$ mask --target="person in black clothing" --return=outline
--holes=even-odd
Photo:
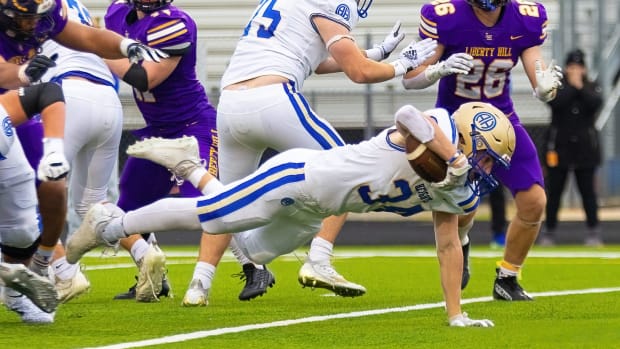
[[[554,232],[558,224],[557,217],[566,180],[569,173],[574,172],[584,211],[586,215],[586,222],[588,230],[585,240],[585,245],[596,246],[602,246],[599,223],[597,195],[594,187],[595,173],[601,161],[601,150],[597,131],[594,126],[597,115],[603,103],[600,86],[595,82],[588,79],[584,52],[578,49],[568,53],[566,58],[563,85],[557,92],[557,98],[547,103],[551,107],[552,119],[546,137],[546,161],[547,177],[545,181],[547,186],[548,200],[546,208],[546,232],[541,237],[539,243],[543,245],[554,245]]]

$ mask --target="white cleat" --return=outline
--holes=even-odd
[[[54,313],[49,313],[44,311],[33,303],[28,297],[12,289],[8,289],[5,291],[4,300],[5,306],[10,310],[20,315],[22,322],[27,323],[36,323],[40,324],[47,323],[54,323]]]
[[[141,302],[151,302],[160,301],[158,296],[162,290],[162,282],[166,272],[165,263],[166,260],[165,255],[156,244],[151,244],[144,257],[140,260],[139,265],[140,272],[138,278],[136,286],[136,301]]]
[[[89,291],[91,285],[89,281],[83,272],[79,268],[75,274],[71,279],[63,280],[59,279],[58,276],[55,276],[55,287],[58,294],[58,299],[61,303],[65,303]]]
[[[208,305],[208,301],[209,289],[205,289],[199,279],[193,279],[190,284],[189,288],[186,292],[182,302],[182,305],[187,307],[206,306]]]
[[[155,137],[149,138],[139,141],[128,147],[126,153],[131,156],[149,160],[167,168],[173,175],[173,179],[179,184],[183,183],[195,168],[206,166],[204,161],[200,159],[199,148],[197,139],[193,136],[184,136],[180,138],[170,139]]]
[[[66,259],[71,264],[76,264],[85,253],[101,245],[113,247],[118,241],[107,241],[101,236],[108,223],[114,218],[119,217],[123,211],[119,209],[112,213],[104,204],[98,203],[91,207],[85,216],[82,223],[74,233],[69,238],[66,244]]]
[[[29,302],[47,313],[55,311],[58,305],[57,294],[52,283],[49,279],[36,274],[22,264],[16,264],[0,263],[0,279],[4,285],[12,290],[5,290],[5,298],[13,290],[29,300]]]
[[[321,288],[329,290],[342,297],[353,297],[360,296],[366,293],[365,287],[348,281],[343,276],[339,274],[331,264],[327,263],[315,263],[306,261],[300,270],[298,276],[299,283],[305,287],[317,288]]]

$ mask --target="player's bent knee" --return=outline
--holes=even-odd
[[[0,243],[0,248],[3,254],[14,259],[21,260],[27,260],[31,258],[37,250],[39,244],[40,238],[38,238],[25,247],[17,247],[13,245],[9,245],[4,243]]]

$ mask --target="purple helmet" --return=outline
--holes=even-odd
[[[499,7],[501,7],[507,4],[510,0],[467,0],[467,1],[470,5],[475,6],[485,11],[492,11]]]
[[[127,0],[128,3],[133,6],[134,9],[147,13],[150,13],[158,10],[170,4],[174,0]]]
[[[358,5],[358,9],[357,9],[359,17],[362,18],[366,18],[368,14],[368,10],[371,5],[373,1],[374,0],[359,0],[357,1]]]
[[[40,39],[39,41],[47,39],[47,34],[53,27],[53,23],[50,15],[57,3],[53,0],[0,0],[0,30],[2,30],[10,37],[20,41],[27,41],[33,39]]]

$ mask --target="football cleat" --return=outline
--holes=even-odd
[[[366,293],[366,289],[361,285],[350,282],[340,275],[330,263],[315,263],[308,261],[306,261],[300,270],[298,276],[299,283],[304,287],[321,288],[329,290],[342,297],[355,297],[360,296]]]
[[[235,276],[239,276],[241,280],[245,280],[245,285],[238,297],[241,301],[250,300],[259,296],[261,296],[267,292],[267,287],[272,287],[275,283],[275,278],[271,272],[263,265],[264,269],[257,269],[254,264],[248,263],[243,265],[243,272],[235,275]]]
[[[182,302],[182,305],[187,307],[206,306],[208,305],[208,298],[210,289],[205,289],[199,279],[193,279],[190,284],[188,289],[186,292]]]
[[[57,293],[53,285],[49,279],[36,274],[30,270],[25,266],[21,264],[16,264],[0,263],[0,279],[5,286],[12,290],[5,290],[5,298],[10,298],[11,301],[14,297],[7,296],[13,291],[25,296],[30,304],[34,305],[47,313],[51,313],[56,310],[58,304]],[[5,305],[9,305],[5,299]],[[22,301],[14,300],[18,303]]]
[[[461,283],[461,290],[465,289],[470,279],[469,253],[470,251],[471,239],[467,244],[462,246],[463,260],[462,280]]]
[[[136,300],[136,291],[137,283],[129,288],[127,292],[120,293],[113,297],[114,300]],[[165,297],[172,297],[170,286],[169,282],[165,275],[162,281],[162,287],[160,293],[158,294],[158,298]],[[136,281],[138,278],[136,275]]]
[[[495,280],[494,284],[493,293],[493,297],[495,300],[516,301],[530,301],[534,299],[519,285],[516,276],[503,276],[501,277],[498,275]]]
[[[136,295],[135,299],[139,302],[154,302],[159,300],[158,296],[162,290],[162,283],[166,273],[165,262],[166,259],[164,254],[156,244],[151,244],[145,255],[138,263],[139,269],[140,271],[135,289]]]
[[[83,272],[78,268],[75,274],[71,279],[63,280],[59,279],[58,276],[54,276],[55,282],[55,287],[58,294],[58,298],[61,303],[65,303],[89,291],[91,285],[89,281]]]
[[[92,206],[88,211],[79,227],[68,239],[66,245],[66,258],[69,263],[76,264],[84,254],[98,246],[102,245],[114,247],[119,241],[110,242],[103,239],[102,234],[106,226],[112,219],[120,216],[123,212],[118,208],[113,213],[103,204],[99,203]]]
[[[182,184],[195,169],[201,167],[205,167],[205,162],[200,159],[199,148],[197,138],[185,136],[180,138],[170,139],[155,137],[149,138],[139,141],[128,147],[127,154],[137,158],[147,159],[167,168],[172,174],[172,178],[178,185]]]
[[[5,291],[4,300],[5,306],[10,310],[20,315],[22,322],[27,323],[36,323],[40,324],[45,323],[54,323],[54,312],[46,312],[34,304],[33,301],[26,296],[12,289],[8,289]]]

